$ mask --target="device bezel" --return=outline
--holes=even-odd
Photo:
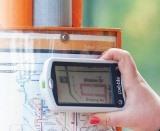
[[[124,97],[121,81],[121,75],[118,69],[118,64],[116,63],[100,63],[84,62],[80,62],[58,61],[52,61],[51,72],[50,76],[53,82],[52,93],[55,100],[55,102],[57,105],[58,106],[75,107],[112,107],[121,108],[123,107],[125,102]],[[113,96],[114,103],[110,104],[106,104],[92,103],[61,103],[58,101],[58,97],[57,92],[58,90],[56,77],[55,66],[84,66],[88,67],[89,66],[93,66],[93,64],[97,67],[109,67],[111,70],[112,76],[111,76],[113,88]],[[117,83],[117,78],[119,78],[119,80]],[[121,92],[119,91],[120,89],[121,91]],[[122,101],[119,101],[120,100]]]

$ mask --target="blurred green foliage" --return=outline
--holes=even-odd
[[[138,68],[140,72],[142,75],[155,91],[159,94],[160,94],[160,55],[159,57],[160,49],[160,17],[159,13],[160,11],[159,4],[160,6],[160,1],[158,0],[136,0],[132,1],[128,0],[84,0],[84,16],[83,25],[89,27],[97,27],[116,28],[120,28],[122,29],[123,45],[123,49],[127,50],[131,53],[135,60]]]

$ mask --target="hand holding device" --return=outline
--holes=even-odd
[[[127,127],[131,128],[135,131],[159,131],[160,127],[160,98],[147,83],[143,78],[138,71],[136,67],[136,65],[131,55],[126,51],[119,49],[117,49],[113,48],[115,49],[110,49],[103,54],[101,58],[102,59],[110,60],[114,60],[118,62],[119,69],[122,77],[126,95],[126,102],[124,110],[116,112],[100,113],[95,113],[90,116],[90,120],[89,120],[91,124],[105,126],[116,126]]]

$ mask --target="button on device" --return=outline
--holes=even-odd
[[[51,79],[48,80],[49,88],[52,89],[53,89],[53,80]]]
[[[123,106],[123,100],[119,99],[117,102],[118,106],[121,106],[119,107]]]
[[[41,81],[40,86],[41,88],[45,88],[45,81]]]
[[[115,69],[117,70],[115,71],[119,70],[118,66],[117,65]]]
[[[120,74],[119,67],[117,65],[115,69],[118,74]]]

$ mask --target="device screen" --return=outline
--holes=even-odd
[[[55,72],[57,87],[57,89],[58,103],[63,104],[68,104],[66,103],[75,104],[79,104],[77,103],[86,104],[114,104],[114,95],[113,91],[111,67],[109,66],[98,67],[90,65],[90,66],[82,66],[60,65],[56,65],[55,68]]]

